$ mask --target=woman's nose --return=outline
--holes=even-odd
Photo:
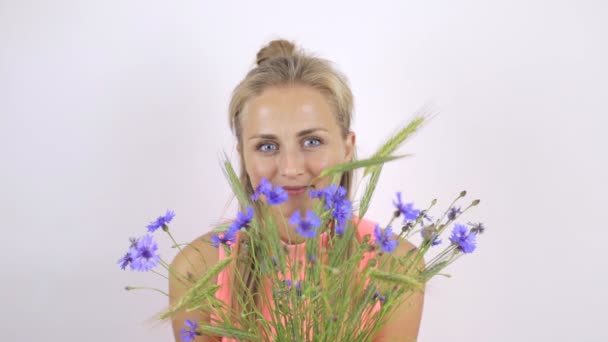
[[[303,173],[303,157],[298,150],[291,149],[287,149],[289,150],[284,150],[280,158],[280,162],[279,169],[282,176],[289,177],[294,177],[299,175]]]

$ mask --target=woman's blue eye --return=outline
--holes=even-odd
[[[321,143],[320,139],[314,138],[309,138],[304,141],[304,146],[306,147],[317,146],[321,144]]]
[[[265,143],[258,145],[257,149],[260,151],[265,152],[273,151],[277,149],[277,146],[274,144],[268,143]]]

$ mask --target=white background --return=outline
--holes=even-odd
[[[368,217],[384,222],[391,211],[391,199],[397,190],[423,207],[436,197],[442,209],[463,189],[468,190],[467,202],[478,197],[483,202],[462,221],[483,221],[488,228],[475,254],[461,259],[450,270],[453,278],[432,280],[428,287],[419,341],[606,341],[607,265],[601,249],[608,236],[606,224],[607,118],[607,4],[602,1],[362,1],[222,1],[0,1],[0,212],[1,224],[0,341],[171,341],[169,324],[154,324],[153,315],[163,309],[167,300],[156,292],[124,292],[124,285],[148,285],[166,289],[166,281],[152,274],[121,271],[115,261],[126,251],[128,237],[143,234],[147,223],[170,207],[178,214],[171,226],[179,241],[186,242],[211,229],[211,224],[228,216],[229,191],[218,164],[223,150],[234,157],[234,145],[226,119],[230,91],[253,65],[256,51],[272,38],[283,37],[297,41],[308,50],[334,61],[349,79],[356,99],[354,130],[358,133],[359,157],[367,157],[396,126],[406,122],[419,107],[431,102],[441,113],[400,151],[416,155],[387,167]],[[163,256],[169,261],[174,254],[167,239],[160,239]]]

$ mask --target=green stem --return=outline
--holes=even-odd
[[[151,272],[156,274],[168,280],[170,279],[166,276],[154,270],[151,270]]]
[[[182,248],[180,246],[176,241],[173,236],[168,229],[164,231],[168,234],[168,235],[172,241],[175,247],[177,247],[179,251],[185,258],[192,268],[194,270],[195,268],[191,261],[189,259],[183,252]]]
[[[169,294],[163,291],[156,288],[146,287],[136,287],[128,286],[124,288],[128,291],[135,290],[142,290],[142,289],[155,291],[160,293],[168,297],[169,297]]]

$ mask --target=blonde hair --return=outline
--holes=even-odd
[[[313,56],[300,50],[290,41],[281,39],[272,41],[260,49],[256,56],[256,65],[234,89],[229,106],[229,120],[230,126],[238,142],[242,147],[242,128],[240,122],[240,117],[246,104],[269,87],[278,87],[296,85],[308,86],[320,92],[331,106],[337,123],[344,138],[349,134],[351,125],[353,106],[353,96],[345,76],[333,67],[330,61]],[[258,292],[260,284],[259,273],[246,254],[252,252],[244,246],[245,241],[239,241],[237,248],[239,255],[236,268],[246,283],[234,279],[232,293],[232,307],[238,310],[237,296],[243,293],[247,287],[253,295]],[[254,190],[245,167],[242,148],[239,149],[241,163],[240,180],[247,194],[252,195]],[[339,184],[347,190],[347,195],[350,196],[353,176],[352,171],[343,174]],[[249,305],[256,305],[244,298]]]

